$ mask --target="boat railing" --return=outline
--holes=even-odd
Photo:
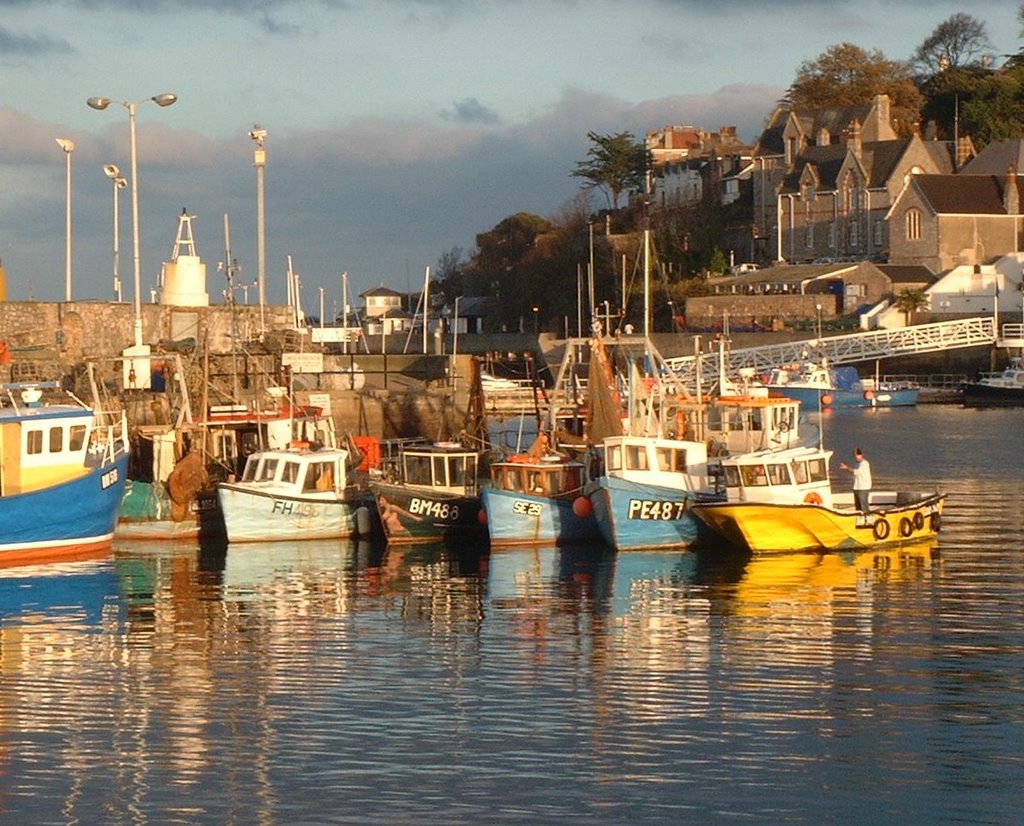
[[[965,374],[951,373],[933,373],[931,374],[885,374],[880,377],[880,383],[891,388],[904,387],[914,387],[943,390],[954,390],[969,379]]]
[[[111,463],[129,451],[129,446],[127,417],[124,410],[110,410],[96,409],[93,413],[94,419],[87,459],[88,465],[98,467]]]

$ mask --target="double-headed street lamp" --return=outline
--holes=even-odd
[[[170,106],[177,101],[177,95],[170,93],[164,93],[136,102],[114,100],[102,97],[92,97],[87,100],[88,106],[97,110],[104,110],[112,103],[117,103],[128,109],[130,132],[130,151],[133,229],[134,297],[135,327],[135,347],[142,347],[141,285],[140,235],[139,220],[138,175],[136,127],[136,109],[138,105],[150,100],[162,107]]]
[[[112,181],[113,187],[113,283],[115,300],[119,302],[123,301],[122,286],[119,272],[119,190],[127,187],[127,180],[121,176],[119,168],[113,164],[105,164],[103,168],[106,176]]]
[[[56,138],[56,142],[66,155],[66,244],[65,301],[69,303],[72,299],[72,156],[75,146],[73,140],[62,138]]]

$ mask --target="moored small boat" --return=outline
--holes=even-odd
[[[297,448],[260,451],[249,456],[241,479],[236,482],[223,482],[218,485],[218,498],[229,543],[248,542],[345,538],[369,534],[372,528],[369,500],[361,489],[350,481],[350,453],[342,448],[315,449],[301,447]]]
[[[864,550],[897,546],[936,537],[939,533],[945,494],[934,492],[871,491],[868,512],[856,510],[852,493],[833,493],[828,467],[832,451],[819,448],[794,448],[735,456],[721,461],[727,501],[698,503],[693,508],[693,514],[726,542],[757,552],[815,550]]]
[[[921,388],[913,382],[890,382],[871,379],[861,380],[853,367],[832,368],[812,363],[808,363],[798,367],[777,368],[769,376],[767,386],[771,394],[799,401],[805,410],[816,410],[820,408],[854,408],[911,406],[917,403]]]
[[[556,545],[600,540],[601,536],[590,501],[583,493],[588,468],[583,462],[557,452],[548,452],[537,455],[529,453],[517,454],[490,464],[490,484],[481,489],[481,498],[491,545],[550,544]]]
[[[606,437],[604,441],[605,459],[604,473],[591,486],[590,497],[598,527],[605,542],[618,550],[657,549],[677,549],[695,544],[704,527],[692,514],[692,507],[699,501],[716,497],[708,472],[708,456],[706,443],[656,437],[623,435]]]
[[[3,405],[0,410],[0,562],[10,564],[48,560],[65,555],[72,556],[108,546],[113,538],[119,504],[124,494],[127,465],[127,427],[123,411],[103,411],[86,406],[74,399],[72,403],[44,403],[43,393],[58,390],[55,382],[3,384]]]
[[[1016,406],[1024,405],[1024,364],[1020,357],[1011,359],[1010,363],[999,373],[983,373],[976,381],[964,383],[960,388],[962,399],[965,406],[972,407]]]
[[[367,485],[374,495],[384,533],[389,543],[429,542],[456,539],[471,541],[487,540],[487,531],[484,522],[477,475],[481,456],[481,451],[465,448],[457,442],[416,443],[399,444],[397,452],[384,455],[379,473],[372,475]]]

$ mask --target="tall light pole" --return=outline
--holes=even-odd
[[[120,213],[119,202],[119,190],[127,187],[127,180],[121,176],[119,168],[113,164],[105,164],[103,168],[106,176],[112,180],[113,188],[113,283],[115,300],[120,303],[123,299],[122,286],[119,272],[119,217]]]
[[[143,347],[141,307],[141,272],[137,148],[136,125],[136,110],[138,105],[151,100],[161,107],[169,106],[177,102],[177,95],[170,93],[163,93],[158,95],[135,102],[120,101],[101,97],[92,97],[87,100],[87,105],[97,110],[104,110],[112,103],[117,103],[125,107],[129,113],[131,182],[133,232],[134,302],[135,326],[135,347]]]
[[[266,162],[265,140],[267,135],[267,131],[255,123],[248,136],[255,142],[254,155],[254,165],[257,171],[257,281],[260,310],[261,332],[264,332],[264,309],[266,300],[265,291],[265,248],[264,177]]]
[[[70,139],[56,138],[56,142],[65,154],[66,158],[66,239],[65,250],[66,256],[65,279],[65,302],[71,302],[72,298],[72,154],[76,145]]]

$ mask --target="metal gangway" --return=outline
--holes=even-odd
[[[991,316],[960,319],[898,328],[800,340],[764,346],[725,350],[725,373],[732,378],[739,375],[741,370],[752,369],[755,374],[764,374],[781,365],[810,360],[821,363],[824,358],[832,365],[849,364],[904,355],[921,354],[953,349],[997,344],[996,320]],[[719,357],[706,354],[665,359],[666,363],[689,387],[698,387],[698,370],[700,387],[710,387],[718,381],[722,366]]]

